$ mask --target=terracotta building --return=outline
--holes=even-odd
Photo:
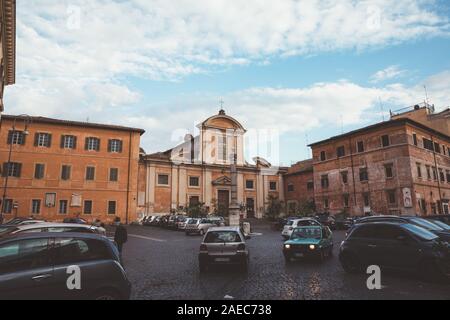
[[[198,125],[199,133],[196,137],[187,134],[184,142],[167,151],[148,155],[142,155],[139,170],[139,191],[138,208],[141,214],[158,213],[165,213],[183,210],[187,207],[202,203],[210,213],[226,214],[231,200],[231,188],[230,165],[235,161],[238,173],[238,190],[237,197],[244,217],[262,217],[265,212],[269,195],[284,201],[284,194],[283,173],[287,169],[275,167],[263,159],[258,157],[254,158],[255,164],[249,164],[244,158],[244,137],[246,130],[237,120],[227,115],[222,109],[218,114],[207,119]]]
[[[445,132],[426,125],[427,119],[420,118],[420,114],[428,117],[434,117],[430,106],[416,107],[408,111],[402,117],[402,112],[393,116],[391,120],[379,123],[311,144],[313,159],[315,202],[318,210],[333,213],[345,211],[355,215],[361,215],[369,212],[388,214],[420,214],[449,213],[450,185],[450,138]]]
[[[4,87],[15,83],[15,66],[16,44],[16,0],[0,0],[0,44],[1,48],[0,53],[0,112],[4,111],[3,99],[4,91]]]
[[[119,216],[124,222],[136,220],[136,212],[138,168],[140,135],[145,132],[140,129],[109,125],[70,121],[47,118],[3,115],[0,126],[0,158],[2,173],[1,184],[4,201],[2,207],[5,219],[17,216],[33,216],[50,220],[61,220],[67,217],[79,216],[90,221],[97,219],[108,222]],[[16,130],[11,130],[14,122]]]
[[[292,215],[300,213],[304,213],[305,210],[310,210],[314,209],[314,186],[313,163],[312,159],[302,161],[298,162],[289,168],[286,174],[284,174],[284,181],[286,209],[286,214]]]

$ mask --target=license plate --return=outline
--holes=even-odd
[[[299,258],[304,257],[304,254],[302,253],[295,253],[295,257],[301,257]]]
[[[229,262],[230,260],[230,258],[215,258],[215,261],[218,262]]]

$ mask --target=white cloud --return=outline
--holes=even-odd
[[[386,68],[378,71],[371,76],[370,79],[371,82],[376,83],[401,77],[402,76],[407,72],[406,70],[402,70],[399,66],[395,65]]]

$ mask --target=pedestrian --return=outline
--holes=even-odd
[[[120,217],[118,217],[115,219],[115,223],[116,227],[114,239],[116,243],[120,254],[122,254],[123,244],[127,242],[127,232],[126,228],[122,225],[120,221]]]

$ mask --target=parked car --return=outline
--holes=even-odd
[[[167,228],[168,224],[169,216],[167,215],[163,215],[165,216],[162,216],[159,220],[157,225],[158,227]]]
[[[65,218],[63,221],[63,223],[82,224],[87,224],[87,221],[86,220],[82,218],[77,217],[75,218]]]
[[[336,230],[347,230],[352,227],[353,223],[354,223],[354,219],[351,217],[340,216],[336,216],[335,218],[336,226]]]
[[[199,219],[194,219],[189,222],[186,226],[185,231],[186,235],[197,234],[204,236],[210,227],[217,227],[220,220],[218,220],[207,218],[197,218]]]
[[[157,216],[147,216],[145,220],[143,221],[143,225],[146,226],[151,226],[152,224],[152,223],[156,217]]]
[[[192,218],[185,217],[181,218],[177,221],[176,226],[177,230],[185,230],[186,226],[191,219],[194,219]]]
[[[328,226],[331,230],[335,230],[336,228],[336,218],[328,214],[318,214],[318,215],[314,218],[324,226]]]
[[[70,232],[91,233],[98,234],[106,237],[106,231],[103,227],[99,227],[90,225],[70,224],[62,223],[55,223],[45,222],[43,223],[38,223],[25,225],[9,226],[0,226],[0,238],[2,238],[16,234],[28,233],[45,232]]]
[[[342,243],[340,249],[339,258],[343,268],[346,272],[353,273],[364,272],[369,265],[378,265],[383,269],[409,270],[415,271],[427,276],[433,277],[437,275],[441,277],[450,277],[449,251],[448,244],[444,243],[437,235],[417,225],[408,223],[384,222],[369,223],[359,224],[353,228],[348,236]]]
[[[444,215],[434,215],[422,216],[422,218],[437,221],[435,220],[440,221],[448,225],[450,225],[450,215],[446,215],[442,214]]]
[[[130,294],[131,285],[121,264],[118,250],[110,241],[99,235],[87,233],[52,233],[40,232],[38,233],[24,233],[0,239],[0,299],[97,299],[101,300],[128,299]],[[67,284],[68,277],[71,275],[68,268],[75,265],[81,270],[81,289],[69,290]]]
[[[4,223],[3,225],[22,225],[38,223],[45,222],[45,220],[36,219],[31,217],[16,217],[18,218],[14,218]]]
[[[283,246],[283,252],[286,262],[289,263],[294,259],[312,257],[318,258],[322,261],[327,257],[331,256],[333,252],[333,241],[332,232],[328,226],[304,226],[302,227],[298,227],[294,229],[288,241],[285,242]]]
[[[248,271],[249,257],[249,252],[245,242],[245,240],[251,237],[244,237],[239,227],[211,227],[207,232],[201,244],[198,259],[199,257],[199,264],[200,272],[207,271],[211,265],[239,265],[244,271]]]
[[[287,224],[284,227],[281,233],[282,236],[285,240],[289,239],[293,231],[296,227],[305,226],[321,226],[320,222],[314,219],[310,218],[302,218],[300,219],[288,220]]]
[[[413,216],[400,216],[382,215],[377,216],[373,216],[362,218],[357,220],[356,224],[370,223],[377,222],[389,222],[406,223],[410,223],[421,227],[439,236],[443,240],[450,241],[450,231],[444,229],[430,221],[419,217]]]

